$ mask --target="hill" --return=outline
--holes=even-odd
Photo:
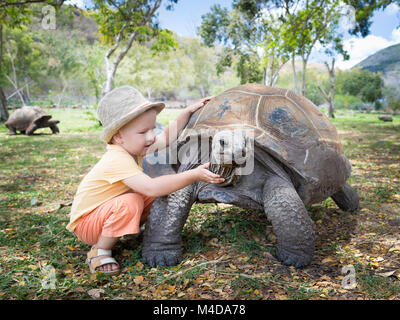
[[[386,85],[398,88],[400,81],[400,43],[381,50],[363,60],[355,66],[353,68],[361,67],[363,69],[368,70],[372,72],[382,72],[384,80]]]

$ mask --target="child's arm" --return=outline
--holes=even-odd
[[[155,141],[150,147],[147,152],[148,154],[156,152],[157,150],[161,150],[169,146],[172,142],[176,140],[183,129],[186,125],[192,113],[204,106],[207,102],[213,98],[212,95],[211,97],[207,97],[192,105],[185,108],[177,118],[165,128],[163,132],[156,136]]]
[[[123,180],[121,181],[133,190],[141,193],[147,196],[156,197],[167,195],[195,182],[196,181],[202,181],[215,184],[222,183],[225,179],[207,169],[211,163],[207,163],[199,166],[197,168],[176,174],[166,175],[154,178],[152,178],[145,174],[139,174]]]

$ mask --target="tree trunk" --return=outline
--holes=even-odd
[[[116,70],[116,68],[111,69],[109,60],[107,56],[105,57],[106,63],[106,80],[105,84],[102,89],[101,96],[102,97],[113,89],[113,83],[114,77]]]
[[[4,93],[3,89],[0,84],[0,121],[7,121],[9,117],[9,114],[7,108],[7,100]],[[2,56],[3,50],[3,28],[1,23],[0,25],[0,74],[1,72],[2,66],[2,62],[3,54]]]
[[[295,92],[297,93],[299,92],[298,87],[297,75],[296,71],[295,62],[295,55],[293,52],[292,57],[292,68],[293,72],[294,88]]]
[[[201,97],[205,97],[206,95],[203,85],[199,85],[199,86]]]
[[[26,92],[26,99],[30,104],[31,100],[29,87],[30,83],[26,80],[28,80],[26,76],[25,78],[25,82]]]
[[[267,85],[267,68],[266,66],[263,70],[263,85]]]
[[[324,63],[327,68],[330,78],[330,88],[329,93],[326,93],[324,89],[320,86],[318,86],[319,89],[325,98],[329,105],[328,114],[330,118],[335,118],[334,112],[335,112],[334,102],[335,94],[335,71],[334,67],[335,63],[335,59],[333,57],[331,68],[326,61],[325,63]]]
[[[148,100],[151,100],[152,96],[151,98],[151,88],[147,88],[147,92]]]
[[[336,117],[334,115],[335,108],[334,104],[335,92],[335,72],[334,68],[335,60],[333,57],[332,63],[332,67],[330,69],[327,63],[326,64],[327,68],[328,66],[328,71],[330,76],[330,80],[331,92],[330,96],[331,100],[330,104],[329,115],[332,118]]]
[[[302,88],[301,92],[304,97],[306,96],[306,75],[307,61],[308,60],[303,57],[302,60]]]
[[[64,93],[68,85],[68,82],[67,81],[63,81],[63,88],[58,100],[57,107],[60,107],[62,99],[63,99]]]
[[[106,82],[102,88],[101,97],[102,97],[113,89],[113,82],[118,66],[132,46],[133,42],[137,37],[139,31],[135,31],[130,34],[129,38],[125,47],[119,54],[112,64],[110,66],[110,60],[113,55],[120,44],[124,30],[129,26],[129,25],[127,20],[121,28],[119,32],[115,37],[115,42],[113,46],[107,53],[105,57],[106,65]],[[152,8],[148,11],[147,15],[140,24],[139,27],[147,24],[151,18],[161,5],[162,0],[157,0],[154,4]]]

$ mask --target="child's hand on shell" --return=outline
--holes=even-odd
[[[203,98],[198,102],[192,105],[187,107],[187,109],[190,113],[194,113],[196,111],[200,108],[207,104],[214,96],[208,96],[210,97]]]

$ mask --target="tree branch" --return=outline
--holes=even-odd
[[[44,0],[25,0],[27,1],[11,2],[6,2],[2,1],[2,2],[0,5],[0,7],[5,8],[3,7],[20,6],[28,5],[36,3],[46,3],[57,6],[61,6],[65,1],[65,0],[54,1],[56,2],[54,4],[48,1]]]

